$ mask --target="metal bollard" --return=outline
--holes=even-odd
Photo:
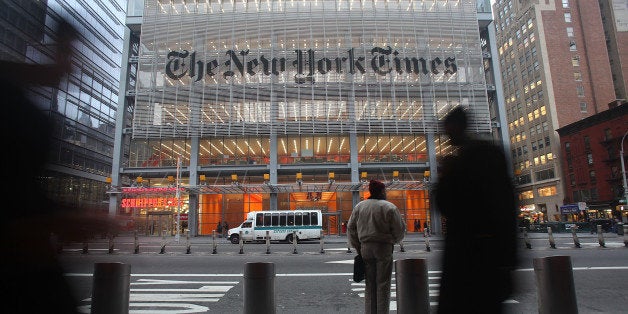
[[[92,292],[91,309],[91,314],[129,314],[130,289],[130,281],[131,265],[120,263],[95,263]]]
[[[108,234],[108,254],[113,254],[114,252],[114,242],[113,240],[114,236],[110,234],[109,236]]]
[[[425,259],[404,259],[395,261],[395,269],[397,313],[401,314],[412,313],[430,313],[429,289],[428,280],[427,263]]]
[[[265,237],[266,249],[266,254],[270,254],[271,253],[270,248],[270,237],[269,232],[267,229]]]
[[[217,250],[216,235],[216,230],[213,230],[212,235],[212,245],[213,249],[212,250],[212,254],[217,254]]]
[[[525,245],[527,249],[531,249],[532,247],[527,233],[527,229],[525,228],[523,228],[523,234]]]
[[[272,314],[276,313],[275,294],[274,284],[275,276],[275,267],[274,263],[266,262],[250,262],[245,264],[243,289],[244,309],[244,314],[262,313],[267,314]]]
[[[554,238],[553,234],[552,229],[551,227],[547,227],[548,236],[549,242],[551,248],[556,249],[555,239]]]
[[[537,287],[538,309],[538,314],[573,314],[578,313],[574,282],[573,278],[571,261],[569,256],[550,256],[552,257],[534,258],[533,262]]]
[[[244,249],[243,251],[244,243],[243,239],[242,237],[243,233],[240,229],[239,234],[239,248],[240,246],[239,254],[244,254]]]
[[[321,229],[320,236],[320,241],[319,239],[320,245],[320,254],[324,254],[325,253],[324,246],[324,235]],[[349,251],[350,253],[350,249],[349,247]]]
[[[430,243],[429,239],[426,228],[424,231],[424,236],[426,248],[426,251],[429,252],[431,251]]]
[[[576,231],[577,227],[575,226],[571,228],[573,240],[574,242],[574,246],[577,248],[581,248],[581,245],[578,238]]]
[[[292,240],[293,244],[293,254],[298,254],[297,249],[297,241],[298,243],[297,238],[296,231],[293,231],[293,239],[292,237],[293,241]]]
[[[628,247],[628,225],[624,225],[623,227],[624,235],[624,243],[625,247]]]
[[[160,252],[159,254],[163,254],[165,253],[166,241],[166,230],[163,230],[162,236],[162,240]]]
[[[189,230],[186,230],[186,254],[191,254],[191,245],[189,235]]]
[[[138,235],[137,231],[134,231],[134,254],[138,254],[139,252],[139,246]]]
[[[605,241],[602,230],[602,226],[601,225],[597,225],[597,228],[598,242],[601,247],[605,247]]]

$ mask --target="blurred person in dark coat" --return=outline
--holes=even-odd
[[[439,167],[435,193],[436,204],[445,219],[446,227],[445,242],[439,298],[438,313],[502,313],[502,302],[507,299],[512,292],[513,284],[511,273],[516,263],[516,213],[517,207],[513,184],[508,169],[507,160],[501,148],[489,142],[470,138],[466,131],[467,127],[467,112],[461,107],[456,107],[444,118],[444,127],[452,145],[456,146],[456,151],[452,155],[444,157]]]
[[[94,234],[115,231],[117,225],[109,219],[95,215],[88,215],[84,209],[70,207],[48,198],[40,186],[39,176],[43,175],[50,149],[52,126],[47,116],[28,98],[26,90],[31,86],[56,87],[63,76],[71,71],[72,43],[77,37],[76,29],[62,20],[57,29],[58,38],[53,64],[41,64],[0,61],[0,100],[2,104],[3,118],[1,132],[5,148],[2,174],[7,181],[3,188],[4,200],[15,205],[3,210],[0,228],[0,241],[3,258],[0,267],[2,299],[4,313],[77,313],[76,303],[56,256],[56,249],[51,242],[51,234],[66,240],[82,240]]]
[[[365,314],[389,313],[391,280],[393,264],[393,254],[394,244],[399,242],[403,239],[406,227],[397,207],[392,203],[386,200],[385,184],[376,180],[370,180],[369,187],[370,197],[357,204],[353,210],[348,223],[348,234],[350,243],[363,258],[365,265],[365,278],[366,282],[365,293]]]

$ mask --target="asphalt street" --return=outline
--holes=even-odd
[[[245,277],[243,273],[247,263],[273,263],[276,275],[272,281],[277,313],[363,313],[364,283],[356,283],[351,280],[352,263],[355,251],[347,247],[345,236],[327,236],[322,244],[318,241],[294,244],[286,243],[258,243],[232,244],[223,239],[199,237],[188,239],[182,235],[178,240],[174,237],[138,237],[139,251],[135,253],[135,240],[132,235],[112,239],[95,239],[87,244],[87,254],[83,243],[64,243],[60,256],[66,270],[66,274],[81,301],[81,312],[90,313],[93,268],[96,263],[117,262],[131,264],[130,313],[243,313]],[[569,256],[572,262],[572,271],[580,313],[628,313],[628,248],[624,244],[624,237],[605,232],[601,242],[598,235],[578,234],[579,248],[575,247],[572,234],[554,234],[553,247],[547,234],[527,234],[531,248],[527,248],[521,236],[520,265],[516,271],[517,291],[505,304],[508,313],[538,313],[538,302],[535,274],[532,264],[534,258],[560,255]],[[442,239],[436,236],[425,239],[421,234],[409,234],[402,246],[395,246],[395,260],[410,259],[423,260],[427,265],[431,309],[435,311],[438,300]],[[393,274],[391,312],[396,314],[396,282]]]

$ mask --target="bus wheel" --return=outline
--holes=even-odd
[[[234,244],[238,244],[239,242],[239,235],[235,234],[234,233],[231,237],[231,243]]]
[[[293,242],[293,234],[288,234],[286,237],[286,242],[291,243]]]

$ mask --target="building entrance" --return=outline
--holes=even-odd
[[[157,211],[153,212],[147,212],[146,216],[145,235],[158,236],[170,235],[174,233],[175,224],[172,212],[170,211]]]

